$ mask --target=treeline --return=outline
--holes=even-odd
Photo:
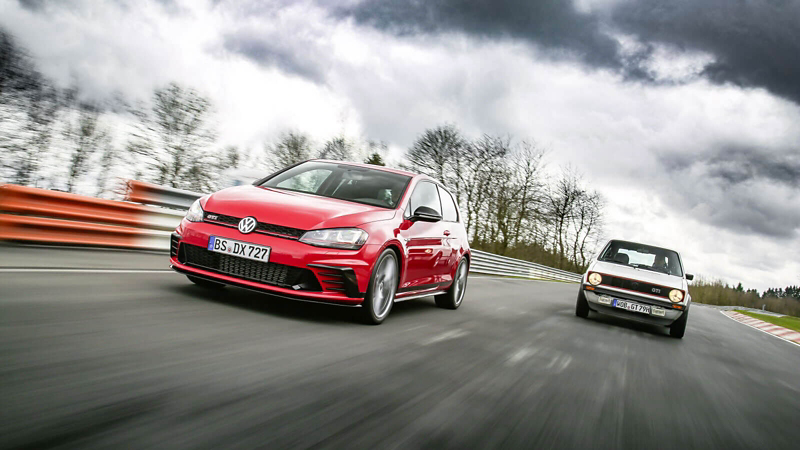
[[[274,143],[266,143],[262,151],[247,153],[234,146],[223,146],[218,143],[212,101],[195,90],[175,83],[155,89],[149,102],[137,102],[132,105],[120,95],[103,102],[90,100],[76,87],[60,88],[40,73],[25,50],[19,47],[11,35],[0,29],[0,163],[0,182],[4,182],[99,196],[110,191],[115,177],[131,177],[172,187],[206,192],[226,186],[222,173],[238,167],[259,167],[269,171],[298,160],[320,157],[382,164],[387,146],[379,142],[357,142],[338,135],[316,148],[308,137],[296,132],[286,132]]]
[[[226,186],[223,173],[237,167],[259,168],[268,172],[312,157],[384,165],[389,154],[385,143],[364,138],[354,139],[339,134],[318,145],[303,131],[287,130],[258,149],[245,152],[236,147],[219,145],[211,100],[190,88],[174,83],[155,89],[149,102],[130,103],[120,96],[105,102],[92,101],[75,87],[60,89],[38,71],[29,56],[9,34],[0,30],[0,150],[3,154],[0,181],[100,196],[109,194],[115,178],[130,177],[171,187],[207,192]],[[571,271],[583,271],[601,236],[603,201],[598,193],[586,187],[580,174],[568,168],[554,176],[544,173],[544,151],[533,142],[515,141],[509,137],[486,135],[471,140],[453,125],[442,125],[421,132],[398,166],[441,180],[456,196],[474,248],[528,260]]]
[[[418,137],[406,154],[404,167],[440,180],[453,192],[460,206],[474,248],[528,260],[571,271],[584,271],[602,235],[604,201],[599,193],[587,187],[578,172],[569,168],[563,170],[555,177],[548,175],[543,169],[544,150],[531,141],[515,141],[508,137],[487,135],[471,140],[451,124],[426,130]]]
[[[690,287],[690,291],[693,301],[706,304],[725,306],[741,306],[758,309],[765,309],[773,312],[800,317],[800,286],[789,286],[785,288],[770,288],[761,295],[754,289],[745,290],[740,282],[737,286],[731,286],[719,280],[710,280],[697,277]]]

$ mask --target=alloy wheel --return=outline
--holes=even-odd
[[[389,311],[394,300],[394,296],[396,288],[397,264],[394,258],[390,256],[383,259],[375,275],[373,290],[373,299],[372,304],[374,315],[381,320]]]

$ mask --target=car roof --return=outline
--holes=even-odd
[[[655,248],[661,250],[669,251],[677,253],[679,253],[678,251],[671,249],[663,247],[645,243],[631,241],[620,239],[612,239],[605,245],[607,246],[612,242],[618,242],[628,244],[638,245],[642,245]]]
[[[309,161],[332,163],[336,164],[340,164],[358,167],[371,169],[383,171],[412,177],[418,177],[422,175],[411,172],[382,166],[369,164],[359,163],[344,161],[321,159],[314,159]]]

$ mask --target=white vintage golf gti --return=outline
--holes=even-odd
[[[585,318],[592,311],[641,322],[669,327],[670,335],[677,338],[684,336],[691,299],[688,289],[688,280],[693,280],[693,275],[685,274],[679,254],[673,250],[637,243],[618,240],[610,240],[596,259],[592,261],[583,277],[576,305],[576,315]]]

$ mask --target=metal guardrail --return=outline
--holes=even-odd
[[[552,280],[571,282],[580,282],[582,275],[522,260],[501,256],[486,252],[476,250],[472,250],[471,272],[488,275],[520,277],[522,278]],[[137,181],[129,181],[127,200],[141,203],[187,209],[194,200],[202,196],[203,194],[145,183]]]
[[[470,267],[470,272],[489,275],[493,275],[519,277],[531,279],[537,279],[552,280],[570,282],[581,282],[582,275],[522,260],[511,258],[477,250],[472,250],[472,259]]]
[[[138,249],[165,249],[169,247],[169,234],[181,220],[183,213],[175,210],[125,202],[101,199],[68,193],[15,185],[0,185],[0,239],[19,241],[133,248]]]
[[[138,203],[185,210],[188,209],[195,200],[203,196],[204,194],[133,180],[126,181],[127,189],[125,200]]]

